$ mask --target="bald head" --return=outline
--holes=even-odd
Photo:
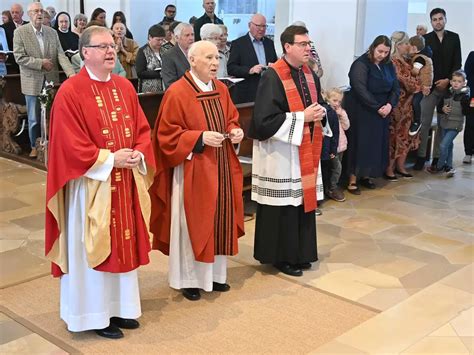
[[[250,33],[255,39],[260,40],[265,36],[267,26],[266,23],[266,18],[261,14],[257,13],[251,17],[251,19],[249,23],[249,31]]]
[[[219,58],[217,46],[213,43],[209,41],[199,41],[192,44],[188,51],[188,58],[191,68],[192,73],[205,83],[208,83],[211,79],[216,77],[219,64]]]

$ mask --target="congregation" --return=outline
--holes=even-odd
[[[251,199],[257,203],[254,258],[290,276],[300,276],[318,260],[316,216],[322,214],[320,207],[325,198],[344,203],[346,193],[362,195],[362,188],[376,189],[375,178],[383,177],[390,182],[412,178],[409,168],[452,178],[457,173],[453,160],[453,141],[464,128],[465,164],[471,164],[474,151],[474,51],[470,52],[463,68],[459,35],[446,29],[447,13],[439,7],[430,11],[431,32],[421,25],[412,38],[404,30],[377,36],[365,53],[356,59],[348,70],[350,89],[323,88],[319,80],[324,74],[320,58],[305,24],[299,21],[285,28],[280,37],[282,55],[277,54],[273,40],[266,36],[267,18],[258,12],[251,17],[246,34],[230,42],[226,25],[215,13],[215,1],[203,0],[204,14],[193,23],[176,21],[176,5],[165,6],[163,20],[149,28],[147,42],[141,46],[133,37],[123,12],[115,11],[110,29],[106,22],[106,11],[97,7],[89,18],[84,14],[71,15],[35,1],[28,6],[29,23],[23,19],[23,6],[14,3],[4,14],[0,35],[0,76],[19,72],[28,115],[28,129],[32,160],[38,155],[36,142],[41,128],[38,98],[45,82],[59,83],[59,71],[63,71],[69,79],[62,83],[52,104],[49,139],[46,222],[46,255],[52,262],[53,275],[61,278],[61,317],[72,332],[91,330],[106,338],[122,338],[122,329],[138,329],[141,312],[137,268],[148,263],[151,248],[169,255],[169,285],[191,301],[200,300],[200,291],[228,292],[226,256],[238,254],[238,238],[243,235],[242,169],[237,152],[244,138],[253,140]],[[155,125],[151,131],[130,80],[138,80],[138,93],[164,92]],[[240,127],[237,104],[254,102],[252,121],[247,133]],[[414,167],[407,163],[411,151],[416,152]],[[238,78],[242,81],[228,85],[227,78]],[[430,134],[434,141],[432,158],[429,145]]]

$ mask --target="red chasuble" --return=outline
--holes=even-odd
[[[227,87],[217,80],[213,80],[214,91],[202,92],[194,82],[189,72],[170,87],[165,94],[158,115],[153,134],[153,146],[157,163],[157,170],[150,192],[152,204],[152,212],[150,228],[154,236],[153,247],[169,256],[171,213],[171,193],[173,168],[184,163],[184,207],[189,234],[196,261],[214,262],[214,255],[235,255],[238,251],[237,237],[244,235],[242,191],[242,169],[230,140],[225,140],[220,148],[205,146],[202,153],[194,153],[190,160],[186,159],[193,150],[203,131],[217,131],[223,133],[229,132],[234,128],[239,128],[238,119],[238,112],[231,100]]]
[[[313,134],[311,137],[309,123],[305,122],[303,130],[303,138],[299,150],[300,165],[302,181],[304,212],[311,212],[317,208],[317,202],[316,181],[320,158],[323,138],[322,131],[320,123],[314,125]],[[285,60],[281,59],[270,66],[276,71],[282,82],[288,102],[290,112],[297,112],[304,111],[305,107],[291,74],[290,68],[288,64]],[[313,103],[317,102],[317,91],[312,72],[307,65],[303,65],[302,69],[305,76]]]
[[[64,206],[65,187],[68,182],[81,177],[95,164],[100,163],[101,153],[113,152],[123,148],[135,149],[144,154],[148,172],[153,174],[155,162],[151,144],[151,132],[146,118],[139,104],[136,92],[128,80],[114,74],[108,82],[93,81],[84,67],[79,74],[62,84],[55,98],[51,112],[47,184],[46,233],[46,255],[53,261],[52,270],[55,277],[67,272],[67,261],[63,261],[66,253],[58,251],[64,237],[65,215],[61,208],[54,208],[50,205]],[[110,180],[110,189],[111,201],[104,202],[110,209],[110,254],[98,265],[93,268],[97,270],[117,273],[127,272],[149,262],[150,241],[147,227],[148,221],[142,212],[141,205],[143,195],[139,193],[142,186],[141,175],[137,181],[132,170],[112,168]]]

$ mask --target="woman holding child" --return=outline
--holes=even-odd
[[[406,178],[414,177],[406,171],[405,164],[406,158],[409,151],[417,149],[419,144],[419,135],[410,136],[409,132],[414,116],[412,103],[414,94],[421,90],[421,84],[418,76],[413,75],[412,70],[412,65],[409,58],[410,48],[409,37],[406,32],[400,31],[396,31],[391,35],[392,47],[392,62],[395,68],[400,88],[400,94],[398,103],[393,109],[390,118],[389,164],[385,173],[385,178],[391,181],[397,181],[396,173]]]
[[[357,181],[358,177],[361,185],[371,189],[376,187],[371,178],[382,176],[388,165],[389,123],[389,115],[398,102],[399,90],[398,82],[393,64],[390,61],[390,54],[391,42],[388,37],[381,35],[376,37],[366,53],[361,56],[352,64],[349,74],[351,89],[346,98],[346,107],[352,127],[348,130],[348,162],[349,184],[347,188],[349,192],[357,195],[361,193]]]

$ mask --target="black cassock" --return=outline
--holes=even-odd
[[[303,205],[297,206],[275,206],[257,203],[254,249],[254,258],[263,263],[273,263],[286,262],[292,264],[297,264],[317,261],[316,223],[314,211],[305,214]],[[263,141],[268,139],[276,133],[285,121],[286,115],[290,110],[283,85],[277,74],[273,69],[269,69],[263,74],[258,87],[252,121],[249,131],[249,137]],[[311,105],[311,99],[305,77],[302,71],[290,66],[292,76],[305,107]],[[322,99],[319,78],[313,73],[318,95],[318,102],[323,103]]]

